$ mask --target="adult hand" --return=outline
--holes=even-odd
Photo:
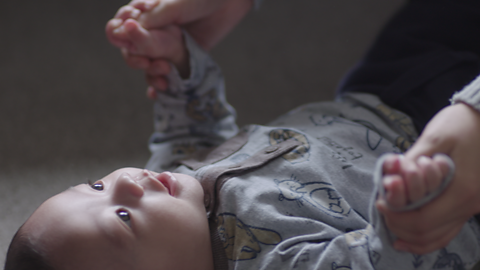
[[[126,19],[135,19],[146,29],[150,29],[161,28],[170,24],[177,24],[183,27],[206,51],[212,48],[231,31],[250,10],[253,4],[253,0],[172,0],[160,1],[134,0],[126,6],[121,7],[113,19],[108,22],[106,28],[107,37],[112,44],[122,49],[122,55],[128,65],[132,68],[145,70],[148,84],[158,90],[166,90],[168,83],[166,76],[170,71],[169,63],[165,60],[160,58],[153,58],[133,52],[128,50],[129,44],[125,43],[124,32],[120,29],[116,31]],[[148,96],[152,98],[156,95],[151,95],[152,91],[150,88]]]
[[[460,103],[445,108],[436,115],[428,124],[418,140],[406,154],[405,159],[413,163],[421,156],[431,156],[436,153],[444,153],[450,156],[454,162],[456,167],[454,178],[451,184],[438,198],[417,210],[405,212],[397,212],[391,211],[383,205],[377,205],[379,211],[383,214],[388,227],[398,238],[394,245],[397,249],[418,254],[428,253],[446,246],[458,233],[469,218],[480,212],[480,113],[466,104]]]
[[[149,10],[142,13],[138,18],[139,23],[145,28],[148,29],[163,27],[170,24],[178,24],[188,31],[198,44],[206,50],[210,50],[232,30],[251,9],[253,5],[253,0],[163,0]],[[128,5],[142,10],[146,9],[144,0],[134,0]]]

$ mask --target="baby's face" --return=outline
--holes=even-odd
[[[153,270],[162,269],[196,269],[207,258],[211,261],[210,240],[206,214],[203,202],[203,190],[197,180],[187,175],[168,173],[156,173],[140,169],[127,168],[116,171],[91,185],[83,184],[71,188],[51,198],[41,205],[24,226],[34,244],[44,248],[48,258],[61,269],[117,269]]]

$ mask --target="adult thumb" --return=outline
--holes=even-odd
[[[448,135],[437,129],[436,123],[431,123],[432,124],[427,126],[424,131],[418,139],[413,145],[405,154],[405,158],[410,160],[415,161],[421,156],[425,156],[432,157],[434,154],[441,153],[448,155],[450,155],[452,150],[452,145],[451,141],[448,137]]]

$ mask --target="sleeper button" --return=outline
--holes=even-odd
[[[265,149],[265,153],[268,154],[272,153],[278,150],[280,148],[277,146],[270,146]]]

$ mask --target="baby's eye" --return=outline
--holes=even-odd
[[[98,182],[91,184],[90,187],[95,190],[101,191],[105,188],[104,187],[102,182]]]
[[[118,209],[116,213],[118,217],[130,227],[130,216],[129,212],[123,209]]]

